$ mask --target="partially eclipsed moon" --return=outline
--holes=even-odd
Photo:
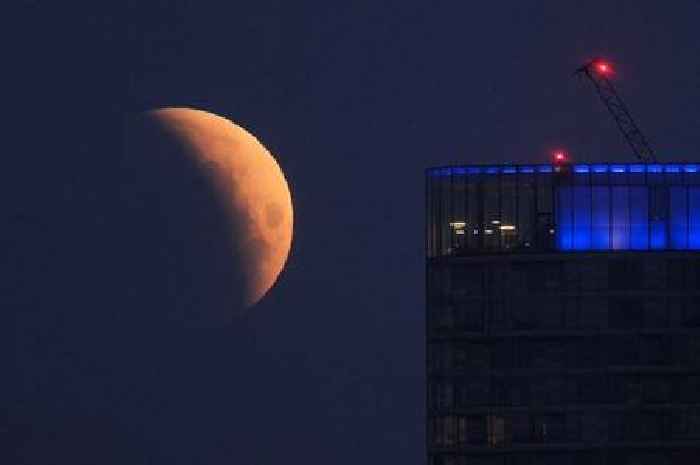
[[[144,113],[128,128],[126,164],[132,173],[127,190],[134,210],[143,209],[145,215],[158,215],[166,225],[161,254],[167,255],[173,275],[173,292],[189,302],[190,306],[220,305],[244,308],[254,305],[269,291],[285,265],[291,246],[293,227],[293,210],[290,192],[283,173],[275,159],[253,135],[225,118],[204,111],[187,108],[163,108]],[[217,296],[197,295],[213,291]],[[206,285],[194,284],[199,281],[207,281]]]

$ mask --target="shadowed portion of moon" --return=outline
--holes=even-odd
[[[135,297],[152,294],[152,279],[167,278],[166,295],[172,296],[170,317],[192,322],[225,321],[259,301],[275,282],[284,265],[291,245],[293,216],[291,198],[286,181],[276,161],[254,137],[228,120],[203,111],[185,108],[165,108],[139,115],[129,124],[124,164],[125,181],[121,189],[122,215],[133,225],[128,240],[136,246],[134,259]]]
[[[252,337],[244,324],[225,325],[268,292],[284,265],[292,237],[292,204],[286,182],[275,160],[253,136],[221,117],[190,109],[164,109],[136,116],[128,122],[126,150],[118,160],[97,146],[80,158],[66,149],[53,152],[39,165],[37,151],[29,150],[6,172],[18,180],[4,183],[0,240],[0,336],[0,364],[5,370],[0,390],[7,411],[0,413],[0,429],[28,463],[51,463],[45,457],[64,457],[59,463],[121,463],[156,450],[165,454],[162,463],[196,463],[202,450],[213,450],[230,438],[211,435],[213,431],[230,431],[230,421],[247,401],[230,396],[241,389],[237,375],[221,376],[222,371],[247,372],[248,355],[237,353],[235,341]],[[183,436],[185,430],[188,444],[170,447]]]

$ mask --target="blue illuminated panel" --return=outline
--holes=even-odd
[[[670,189],[670,248],[675,249],[687,249],[688,227],[687,194],[687,188],[680,186],[671,186]]]
[[[557,248],[564,250],[574,250],[573,232],[574,226],[573,217],[576,211],[575,206],[573,202],[571,188],[565,187],[557,190],[556,200],[558,207],[556,213],[556,232],[557,230],[556,240]]]
[[[592,212],[591,189],[584,186],[576,186],[572,188],[573,190],[573,203],[576,207],[574,211],[573,220],[573,248],[577,250],[587,250],[591,249],[592,243],[591,230],[592,232]]]
[[[610,171],[613,173],[623,173],[627,171],[627,166],[625,165],[611,165],[610,167]]]
[[[648,201],[649,197],[648,188],[645,186],[629,186],[629,207],[630,229],[630,237],[629,248],[635,250],[645,250],[649,249],[649,208]]]
[[[606,250],[610,248],[610,191],[608,187],[592,186],[592,202],[595,207],[592,209],[591,248],[595,250]]]
[[[661,205],[654,216],[650,203],[650,188],[643,185],[595,185],[591,186],[562,186],[558,188],[556,197],[557,249],[564,250],[658,250],[666,249],[683,250],[687,249],[700,250],[700,186],[670,185],[667,191],[668,205]]]
[[[698,164],[595,164],[591,165],[573,165],[574,176],[602,175],[611,177],[597,178],[595,182],[576,185],[565,181],[556,188],[556,247],[560,250],[687,250],[700,250],[700,185],[693,185],[698,181],[686,181],[684,176],[696,176],[700,168]],[[626,176],[635,176],[644,183],[646,173],[656,177],[653,185],[628,182]]]
[[[630,243],[629,210],[628,188],[625,186],[612,186],[612,200],[611,217],[612,221],[611,230],[611,248],[614,250],[624,250],[629,249]]]

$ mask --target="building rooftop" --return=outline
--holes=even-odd
[[[428,257],[471,254],[576,251],[657,250],[700,250],[700,163],[606,163],[582,164],[559,163],[555,164],[499,165],[469,165],[430,168],[426,170],[427,214],[427,253]]]
[[[440,176],[486,174],[510,174],[523,173],[527,174],[536,173],[553,173],[562,166],[570,166],[573,173],[669,173],[673,174],[686,173],[700,173],[700,163],[658,163],[652,164],[630,163],[607,163],[581,164],[580,163],[568,165],[544,164],[524,164],[516,165],[512,164],[494,165],[461,165],[438,167],[433,167],[426,169],[426,174],[433,176]]]

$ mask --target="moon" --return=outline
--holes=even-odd
[[[202,110],[182,107],[167,107],[144,112],[128,123],[123,167],[125,171],[121,200],[133,227],[129,236],[139,246],[135,274],[142,274],[142,289],[148,286],[149,277],[158,274],[161,288],[173,293],[173,301],[184,318],[197,320],[212,311],[221,315],[241,313],[261,300],[275,283],[287,261],[293,237],[293,206],[289,187],[279,164],[266,148],[249,132],[225,118]]]

